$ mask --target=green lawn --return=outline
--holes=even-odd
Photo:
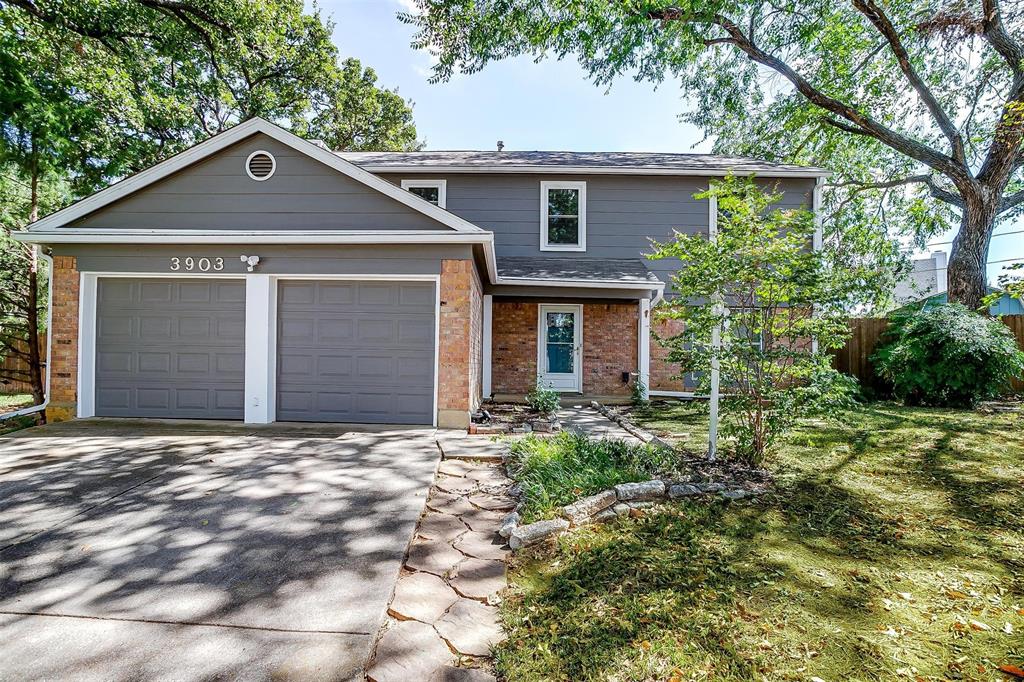
[[[0,394],[0,414],[31,406],[33,403],[31,394]]]
[[[905,408],[883,404],[840,415],[841,422],[808,422],[789,436],[768,464],[776,476],[776,493],[755,502],[695,502],[666,505],[639,519],[626,518],[563,535],[555,548],[517,555],[511,574],[512,588],[502,607],[509,640],[497,650],[497,667],[508,680],[922,680],[1007,680],[996,668],[1001,665],[1024,667],[1024,415]],[[691,445],[702,443],[702,417],[679,406],[653,408],[633,417],[655,431],[690,434],[680,438]]]

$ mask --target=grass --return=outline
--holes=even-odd
[[[517,555],[510,575],[513,588],[501,607],[509,639],[495,652],[498,669],[507,680],[897,680],[1009,680],[996,668],[1005,664],[1024,668],[1024,436],[1024,415],[907,408],[881,404],[842,414],[837,422],[805,422],[786,438],[768,464],[776,476],[776,493],[753,502],[698,501],[666,505],[639,519],[626,518],[561,536],[556,547]],[[700,442],[701,415],[681,407],[651,408],[633,416],[649,428],[695,444]]]
[[[0,414],[14,411],[22,408],[31,406],[33,402],[31,394],[0,394]],[[32,426],[38,424],[38,418],[32,414],[5,420],[0,420],[0,434],[8,433]]]
[[[33,402],[31,394],[0,394],[0,414],[31,406]]]
[[[522,487],[525,495],[525,504],[521,513],[526,523],[555,515],[556,509],[577,499],[625,482],[648,480],[657,475],[671,472],[676,458],[670,451],[643,445],[628,445],[620,441],[608,440],[594,440],[574,432],[564,431],[551,438],[528,437],[512,441],[510,451],[511,457],[507,463],[509,472]]]

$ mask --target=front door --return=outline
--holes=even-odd
[[[542,383],[558,391],[567,392],[581,392],[581,349],[582,305],[541,305],[539,327],[539,377]]]

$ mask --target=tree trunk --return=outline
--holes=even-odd
[[[982,299],[987,293],[987,276],[986,263],[989,246],[998,210],[999,194],[988,192],[986,188],[979,188],[978,192],[969,194],[962,192],[966,207],[962,214],[960,228],[952,246],[952,252],[948,265],[948,298],[950,302],[960,303],[973,310],[978,310],[982,305]]]

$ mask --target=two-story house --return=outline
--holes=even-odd
[[[729,172],[756,175],[784,193],[784,205],[814,207],[825,170],[706,155],[633,153],[487,152],[335,153],[255,118],[38,221],[17,238],[39,245],[53,258],[49,417],[96,416],[235,419],[255,423],[282,421],[403,423],[464,427],[483,398],[521,399],[538,379],[566,393],[605,399],[627,398],[633,372],[657,395],[688,391],[651,337],[651,309],[669,290],[673,263],[645,259],[651,241],[713,229],[716,206],[693,196]]]

